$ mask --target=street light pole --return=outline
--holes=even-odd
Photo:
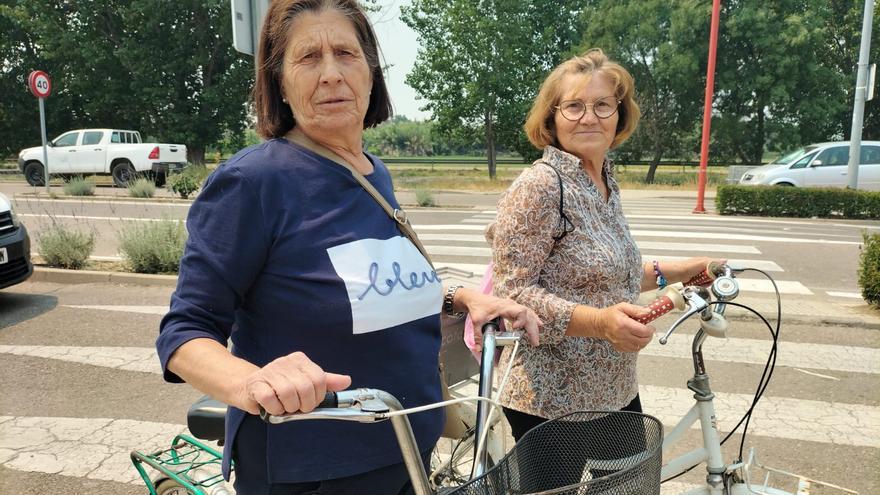
[[[700,165],[698,179],[698,197],[694,213],[705,213],[704,202],[705,190],[707,179],[707,169],[708,159],[714,85],[715,65],[720,13],[720,0],[713,0],[713,6],[711,22],[706,86],[705,93]]]
[[[866,101],[868,64],[872,29],[873,11],[873,0],[865,0],[863,23],[856,84],[850,141],[850,149],[848,167],[848,189],[858,189],[858,177],[860,157],[860,151],[864,114],[864,106]]]

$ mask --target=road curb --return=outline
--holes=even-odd
[[[146,286],[177,287],[177,275],[161,275],[82,270],[68,270],[36,266],[32,275],[28,280],[34,282],[45,282],[63,284],[78,284],[107,283],[131,285]]]
[[[12,199],[32,199],[49,201],[58,200],[89,202],[113,201],[123,203],[142,204],[159,203],[189,205],[193,203],[193,199],[171,198],[156,197],[152,198],[137,198],[129,196],[106,195],[78,196],[62,194],[57,194],[55,198],[51,198],[44,193],[29,193],[15,193]]]

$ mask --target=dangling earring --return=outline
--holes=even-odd
[[[282,97],[282,101],[284,104],[288,104],[288,100],[287,102],[286,98]]]

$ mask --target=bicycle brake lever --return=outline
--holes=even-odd
[[[708,302],[695,291],[685,291],[682,295],[684,296],[685,302],[689,309],[673,323],[667,332],[659,340],[660,345],[665,345],[668,341],[669,337],[679,325],[696,313],[704,310],[709,307]]]

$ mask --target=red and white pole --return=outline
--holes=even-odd
[[[698,194],[697,203],[693,213],[705,213],[704,203],[705,189],[707,178],[707,170],[709,146],[714,85],[715,67],[721,0],[713,0],[713,6],[711,23],[706,85],[705,92],[700,164],[698,180]]]

